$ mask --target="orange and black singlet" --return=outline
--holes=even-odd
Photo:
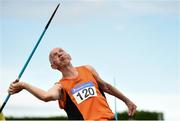
[[[59,101],[59,107],[65,110],[67,114],[69,119],[76,120],[109,120],[114,118],[114,115],[109,106],[107,102],[104,94],[100,87],[99,88],[98,84],[93,76],[92,72],[84,66],[76,67],[76,68],[78,72],[78,76],[76,78],[72,79],[62,79],[58,82],[62,85],[64,93],[64,98],[60,100]]]

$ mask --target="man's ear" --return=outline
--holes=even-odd
[[[58,69],[56,68],[58,67],[53,64],[51,64],[52,69]]]
[[[70,59],[71,61],[72,59],[69,53],[68,55]]]

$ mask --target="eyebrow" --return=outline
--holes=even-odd
[[[64,50],[63,49],[59,49],[59,52],[63,52]]]
[[[52,54],[53,56],[58,54],[56,53],[58,52],[56,52]]]

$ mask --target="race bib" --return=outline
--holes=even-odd
[[[71,91],[77,103],[79,104],[89,98],[95,96],[97,96],[96,89],[93,83],[94,82],[88,82],[84,83],[73,88]]]

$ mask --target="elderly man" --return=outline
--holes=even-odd
[[[136,105],[129,99],[125,96],[118,90],[114,87],[103,80],[100,77],[93,67],[92,67],[88,65],[83,66],[75,67],[71,64],[71,56],[65,51],[61,48],[53,48],[49,55],[49,60],[52,68],[57,70],[61,72],[62,74],[62,78],[58,81],[60,82],[56,82],[54,86],[47,91],[42,90],[27,83],[20,81],[21,82],[16,82],[16,81],[10,84],[9,90],[8,90],[10,94],[14,94],[19,92],[23,89],[27,90],[28,91],[35,96],[41,100],[45,101],[45,102],[49,101],[58,100],[60,108],[64,109],[66,112],[69,119],[76,120],[112,120],[114,119],[114,115],[110,108],[108,104],[105,96],[104,93],[105,92],[114,96],[121,100],[127,105],[129,112],[128,111],[129,116],[135,115],[134,114],[136,110]]]

